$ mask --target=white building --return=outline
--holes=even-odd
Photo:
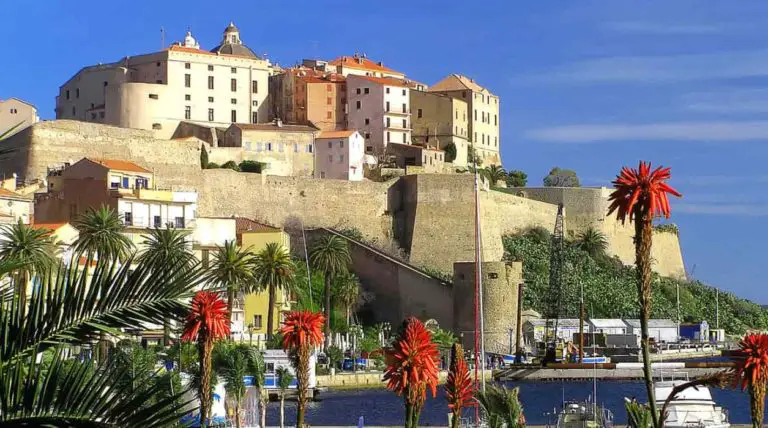
[[[350,129],[357,129],[363,136],[365,140],[365,152],[369,154],[383,154],[387,144],[391,142],[406,144],[411,144],[410,102],[409,89],[405,81],[390,77],[376,77],[349,75],[347,79],[348,109],[348,124]]]
[[[585,321],[585,332],[594,333],[599,333],[611,335],[619,335],[628,334],[629,327],[622,319],[589,319]]]
[[[365,162],[364,139],[358,131],[352,130],[344,130],[342,131],[321,131],[316,140],[316,152],[315,178],[336,179],[355,181],[363,180],[363,167]]]
[[[231,23],[225,29],[221,43],[210,51],[201,49],[199,44],[188,31],[184,40],[159,52],[127,57],[116,62],[85,67],[61,86],[56,101],[56,119],[69,119],[110,124],[122,127],[154,130],[159,138],[172,138],[180,120],[184,120],[212,126],[227,126],[234,122],[253,123],[268,121],[268,78],[272,71],[269,61],[260,57],[242,42],[238,28]]]
[[[648,323],[649,337],[657,343],[666,342],[664,343],[676,342],[678,339],[678,326],[672,319],[651,319]],[[625,321],[631,329],[627,333],[638,335],[636,336],[641,337],[640,319],[625,319]]]

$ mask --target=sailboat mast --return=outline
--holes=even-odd
[[[481,379],[480,378],[481,391],[485,392],[485,358],[484,335],[483,299],[482,278],[482,243],[480,225],[480,206],[479,204],[480,178],[478,174],[476,158],[473,155],[474,175],[475,181],[474,185],[475,211],[475,291],[476,298],[475,313],[475,319],[476,323],[475,330],[475,354],[477,359],[478,344],[480,349],[479,359]],[[476,366],[476,378],[477,376],[477,364]]]

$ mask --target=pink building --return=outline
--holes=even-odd
[[[365,139],[365,153],[376,156],[384,153],[388,143],[411,144],[411,121],[409,89],[406,81],[391,77],[376,77],[353,75],[347,75],[348,125],[349,129],[358,129]]]
[[[365,161],[364,140],[361,134],[355,130],[343,130],[341,131],[323,131],[316,137],[315,172],[315,177],[323,179],[337,179],[353,181],[359,181],[363,179],[363,166]]]

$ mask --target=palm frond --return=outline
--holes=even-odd
[[[132,374],[115,364],[97,366],[92,363],[66,359],[60,350],[49,367],[34,363],[34,358],[30,359],[25,371],[22,363],[0,366],[0,427],[44,426],[49,427],[164,427],[177,423],[191,402],[183,399],[184,390],[160,399],[150,406],[142,406],[147,396],[158,396],[162,386],[145,374],[133,380],[137,388],[129,391],[121,387]]]
[[[158,324],[163,322],[164,317],[182,318],[188,312],[183,302],[203,280],[197,268],[189,269],[180,264],[165,264],[162,270],[151,264],[139,265],[135,269],[131,269],[132,259],[121,265],[116,261],[97,264],[93,270],[78,268],[77,264],[59,265],[57,270],[40,275],[30,298],[26,317],[20,317],[20,305],[0,305],[0,360],[3,364],[44,350],[49,347],[63,343],[78,343],[95,338],[99,332],[114,333],[119,329],[140,329],[148,323]],[[85,266],[91,266],[89,259]]]
[[[261,289],[267,289],[273,285],[276,289],[286,290],[293,284],[293,280],[295,267],[291,258],[287,250],[282,245],[275,243],[269,243],[263,250],[258,253],[254,259],[254,276]]]
[[[351,258],[349,248],[345,239],[335,235],[327,235],[318,240],[315,244],[312,245],[309,251],[309,259],[310,263],[315,269],[323,271],[333,276],[347,272],[348,267],[351,263]]]
[[[101,260],[108,261],[116,259],[124,260],[128,257],[133,246],[131,240],[124,234],[125,226],[122,218],[115,210],[106,206],[102,206],[98,209],[89,208],[86,212],[75,219],[72,225],[78,229],[79,235],[73,246],[74,253],[78,255],[86,254],[90,256],[97,253]]]
[[[234,241],[225,241],[224,245],[219,247],[214,254],[209,273],[209,280],[214,284],[234,291],[253,292],[257,291],[254,275],[252,268],[253,262],[253,256],[249,249],[239,249]]]
[[[142,264],[151,263],[161,266],[167,263],[176,264],[181,264],[188,266],[194,264],[195,259],[189,243],[189,238],[190,232],[182,229],[177,229],[167,225],[163,228],[157,228],[150,229],[149,233],[143,235],[145,247],[137,258],[137,262]]]

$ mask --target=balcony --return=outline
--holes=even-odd
[[[124,226],[130,229],[139,229],[162,228],[169,224],[172,228],[181,229],[192,229],[196,227],[196,223],[195,219],[188,219],[181,217],[170,218],[165,218],[158,216],[148,217],[128,215],[123,214],[122,217]]]
[[[408,108],[407,107],[404,111],[402,108],[396,109],[398,108],[385,108],[385,115],[411,116],[410,115],[410,109]]]

